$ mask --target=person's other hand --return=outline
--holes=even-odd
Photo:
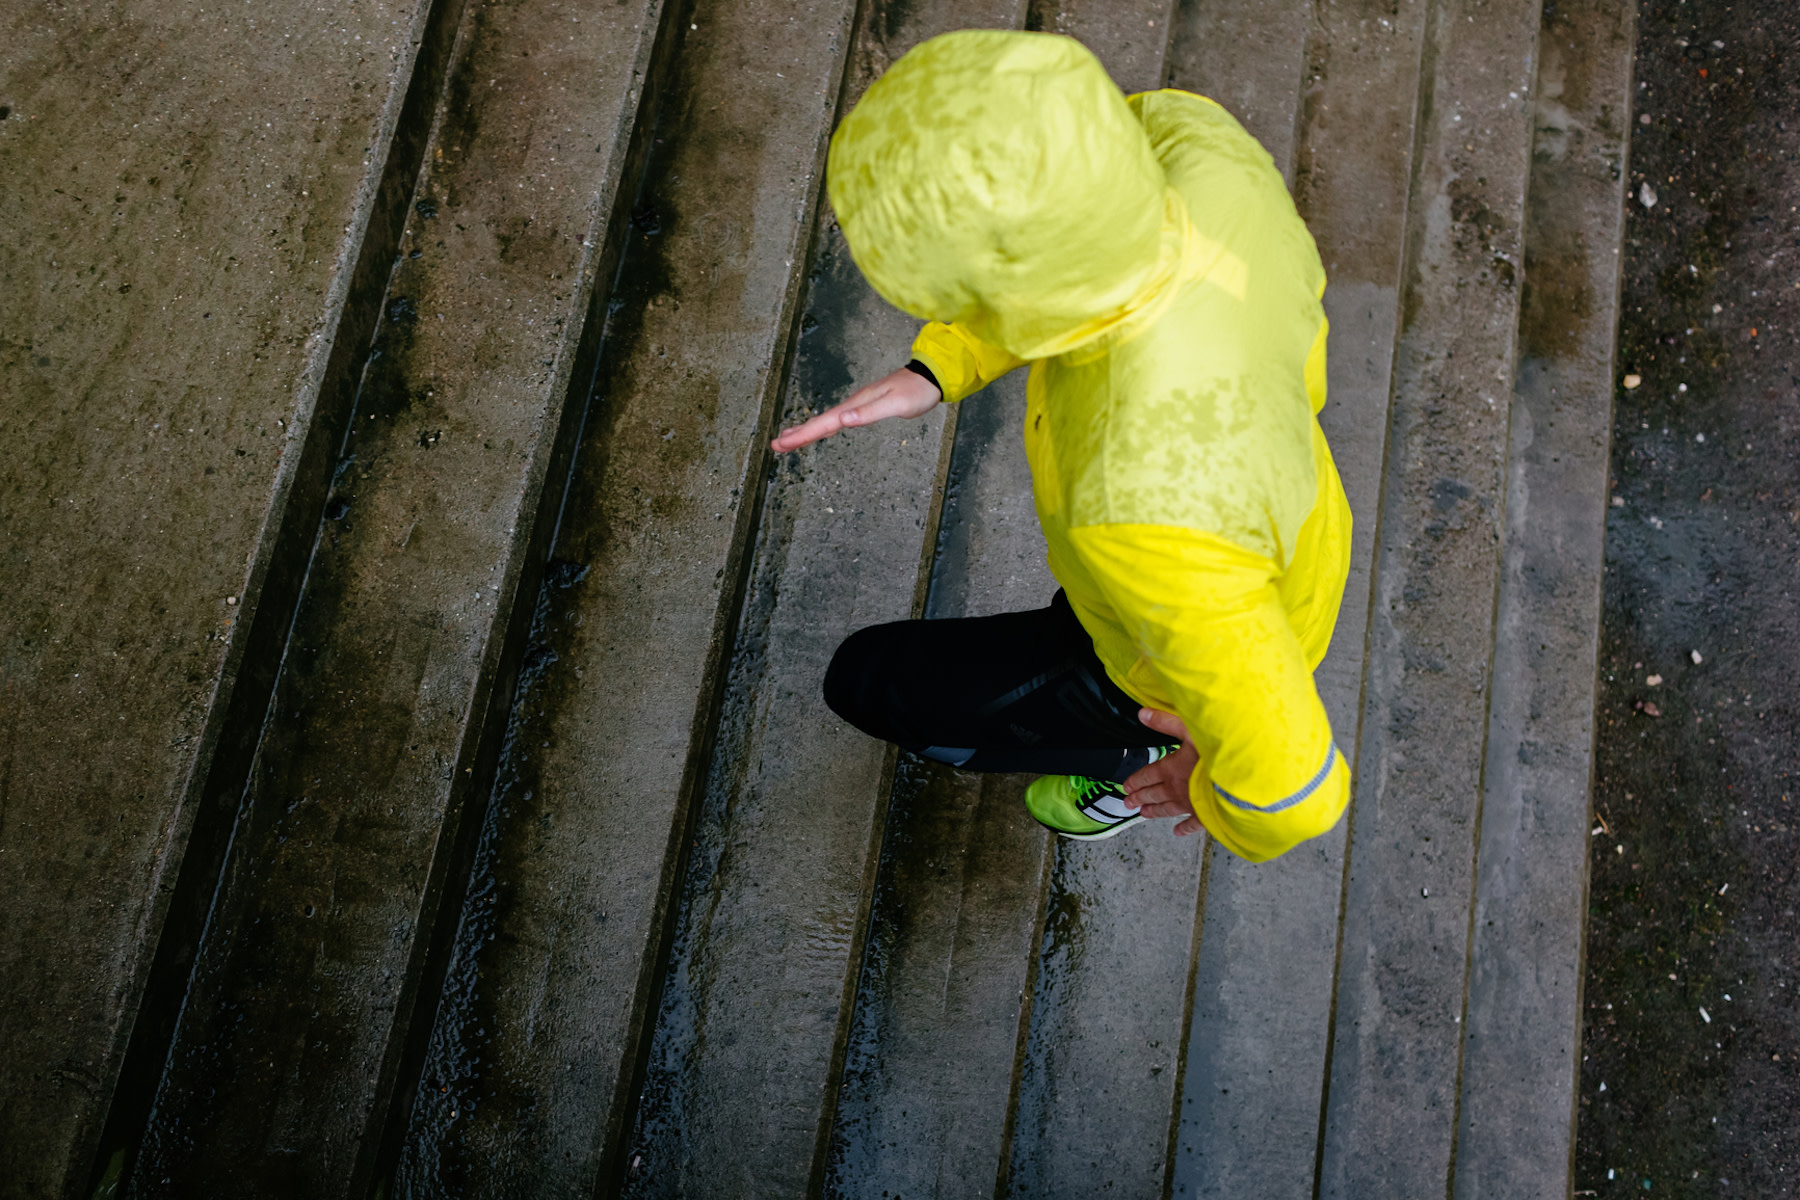
[[[798,426],[783,431],[770,443],[776,452],[788,452],[831,436],[844,429],[869,425],[891,418],[917,418],[926,415],[939,404],[943,396],[937,387],[921,375],[904,368],[852,394],[849,398]]]
[[[1176,836],[1186,836],[1200,831],[1202,827],[1192,809],[1190,797],[1190,780],[1198,765],[1198,754],[1192,745],[1188,731],[1180,718],[1171,713],[1145,708],[1140,710],[1139,719],[1144,725],[1181,743],[1179,749],[1135,772],[1124,783],[1131,804],[1139,806],[1144,816],[1151,818],[1182,818],[1173,829]]]

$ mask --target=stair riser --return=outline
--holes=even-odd
[[[1588,0],[1545,7],[1535,99],[1534,152],[1527,207],[1518,375],[1513,393],[1506,512],[1487,746],[1454,1191],[1457,1200],[1568,1194],[1574,1148],[1598,651],[1620,270],[1636,5],[1616,0]]]
[[[419,161],[456,5],[376,5],[346,15],[275,4],[256,17],[145,6],[14,10],[0,35],[11,117],[0,153],[12,191],[9,244],[30,249],[8,266],[10,343],[29,352],[6,362],[13,417],[0,476],[11,549],[4,570],[10,664],[0,698],[8,739],[0,882],[11,912],[0,1013],[8,1051],[0,1065],[0,1195],[85,1194],[99,1143],[102,1176],[142,1112],[158,1059],[127,1052],[134,1038],[154,1044],[172,1021],[267,696]]]
[[[1420,131],[1408,218],[1408,261],[1381,508],[1360,756],[1320,1181],[1321,1196],[1439,1194],[1450,1177],[1493,641],[1518,305],[1524,199],[1539,12],[1537,0],[1481,5],[1445,0],[1428,14]]]
[[[494,820],[479,858],[438,1028],[434,1030],[399,1176],[403,1194],[424,1194],[460,1178],[476,1193],[522,1187],[531,1193],[584,1195],[611,1189],[630,1164],[620,1156],[655,994],[697,773],[705,762],[749,530],[805,264],[824,151],[849,40],[850,5],[823,5],[808,13],[698,3],[690,12],[618,289],[594,403],[571,481],[555,555],[586,573],[568,587],[547,589],[539,631],[541,674],[517,698]]]
[[[356,1194],[368,1189],[445,878],[465,853],[463,816],[491,764],[501,728],[490,695],[515,668],[521,638],[511,602],[544,551],[545,476],[565,469],[598,338],[588,332],[597,286],[612,273],[608,231],[662,7],[643,3],[580,24],[552,6],[468,9],[405,243],[317,544],[232,848],[162,1079],[136,1177],[139,1193]],[[269,1145],[291,1147],[296,1165],[265,1153]]]

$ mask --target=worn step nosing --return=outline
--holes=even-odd
[[[48,1136],[63,1143],[59,1164],[40,1157],[30,1163],[14,1161],[8,1171],[20,1187],[35,1179],[52,1193],[85,1179],[90,1190],[107,1174],[120,1152],[134,1145],[180,997],[192,946],[200,934],[231,830],[231,800],[241,788],[299,590],[311,537],[328,492],[331,460],[343,435],[385,280],[404,222],[404,204],[422,159],[430,111],[460,7],[458,0],[415,7],[388,77],[394,83],[374,119],[354,202],[322,300],[322,309],[285,422],[284,450],[264,503],[243,580],[233,589],[234,616],[218,671],[207,683],[203,723],[177,799],[162,822],[166,833],[149,881],[136,890],[148,899],[120,979],[109,989],[119,1004],[89,1098],[89,1111]],[[66,1030],[59,1029],[59,1053],[67,1053]],[[16,1147],[31,1147],[28,1136],[8,1140]]]
[[[1391,412],[1362,737],[1320,1176],[1321,1195],[1359,1194],[1371,1187],[1436,1193],[1450,1178],[1473,899],[1481,754],[1485,738],[1509,408],[1496,399],[1513,377],[1518,310],[1517,271],[1530,143],[1529,109],[1539,23],[1537,0],[1521,0],[1484,10],[1434,9],[1427,35],[1426,102],[1410,208],[1408,301]]]
[[[505,493],[497,520],[511,521],[504,530],[491,530],[505,546],[499,569],[481,568],[475,581],[496,594],[490,610],[469,615],[469,639],[459,671],[466,677],[437,699],[420,695],[427,707],[439,707],[448,700],[453,709],[439,751],[453,765],[442,786],[449,796],[433,803],[427,816],[432,828],[418,830],[428,863],[419,886],[408,898],[396,896],[407,912],[402,921],[408,932],[382,976],[382,985],[394,988],[393,1002],[359,1023],[358,1038],[371,1041],[375,1068],[362,1084],[346,1084],[358,1097],[346,1115],[349,1124],[311,1121],[309,1137],[331,1137],[335,1147],[329,1161],[315,1161],[308,1170],[334,1173],[329,1189],[362,1190],[374,1172],[384,1120],[420,972],[433,931],[436,904],[449,862],[458,856],[461,808],[473,789],[473,772],[491,757],[496,732],[493,707],[487,701],[496,676],[505,676],[517,660],[519,636],[510,602],[522,576],[531,574],[547,533],[540,509],[554,506],[555,495],[544,495],[543,476],[565,457],[590,370],[581,360],[590,360],[597,338],[591,318],[595,309],[591,297],[601,279],[609,274],[619,236],[605,228],[605,217],[617,207],[620,176],[626,169],[639,92],[661,9],[653,4],[638,43],[636,59],[619,65],[617,83],[604,84],[617,99],[601,115],[602,122],[616,122],[616,129],[600,129],[601,149],[608,151],[595,205],[580,201],[583,179],[577,179],[569,194],[579,212],[570,214],[578,232],[570,236],[565,269],[573,283],[549,288],[545,331],[537,337],[542,350],[519,348],[516,353],[548,353],[549,372],[513,363],[520,375],[529,377],[526,393],[535,392],[540,402],[536,417],[526,416],[532,431],[521,477],[514,482],[491,481]],[[457,374],[457,347],[443,350],[450,367],[437,386],[447,392],[461,382],[478,390],[482,386],[474,376],[463,382]],[[307,1087],[326,1089],[337,1086],[329,1070],[309,1070]],[[434,131],[442,132],[447,99],[438,99]],[[261,904],[253,888],[240,892],[236,904]],[[467,21],[463,22],[457,57],[473,51],[462,43],[470,35]],[[413,221],[415,237],[427,230],[423,207]],[[416,195],[428,195],[434,173],[427,172]],[[371,515],[379,509],[379,492],[374,500],[359,497],[358,504],[372,503]],[[455,272],[448,264],[441,273],[453,288]],[[435,268],[428,268],[410,287],[432,278]],[[456,412],[451,401],[445,399],[446,408],[439,420]],[[456,171],[447,164],[440,173],[454,180]],[[315,631],[334,641],[340,630]],[[232,937],[230,924],[219,926],[219,935]],[[185,1060],[181,1054],[171,1054],[171,1068]],[[453,161],[466,146],[450,146]],[[393,278],[397,282],[408,272],[397,266]],[[395,467],[397,481],[406,479],[405,468]],[[446,97],[454,94],[456,79],[451,77]],[[214,1125],[209,1143],[217,1140],[221,1129]],[[212,956],[222,966],[227,960],[219,959],[223,944]],[[483,143],[475,136],[474,152],[480,154]],[[466,74],[472,64],[462,61],[458,69]],[[427,675],[428,686],[444,689]],[[240,853],[255,853],[254,844]],[[205,992],[199,997],[204,1015]],[[445,147],[438,141],[440,159]],[[234,904],[231,894],[221,898]],[[479,186],[468,189],[473,197]]]
[[[1545,13],[1535,93],[1534,152],[1528,191],[1519,369],[1513,403],[1491,710],[1489,717],[1453,1195],[1463,1200],[1509,1191],[1549,1196],[1568,1193],[1575,1144],[1593,748],[1612,416],[1613,364],[1619,309],[1635,10],[1630,0],[1579,0]]]

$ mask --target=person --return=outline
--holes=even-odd
[[[1046,609],[971,619],[894,622],[857,631],[839,647],[823,682],[828,707],[866,733],[966,770],[1040,772],[1025,796],[1033,817],[1068,838],[1105,839],[1149,817],[1178,817],[1177,835],[1204,829],[1239,857],[1262,862],[1334,826],[1347,805],[1350,776],[1311,677],[1327,649],[1347,575],[1351,513],[1317,417],[1325,397],[1324,267],[1267,152],[1217,103],[1174,89],[1124,97],[1089,50],[1065,36],[962,30],[917,45],[870,88],[831,138],[827,195],[852,256],[876,292],[926,321],[906,366],[773,440],[778,453],[886,419],[919,417],[1029,363],[1024,438],[1051,572],[1061,587]]]

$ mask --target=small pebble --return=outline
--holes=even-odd
[[[1641,204],[1647,209],[1653,209],[1658,201],[1657,193],[1647,181],[1640,186],[1639,199]]]
[[[225,602],[230,606],[235,606],[238,602],[238,597],[234,596],[228,596]]]
[[[1646,677],[1646,682],[1647,686],[1655,687],[1660,685],[1663,681],[1662,677],[1658,674],[1654,674]]]
[[[1692,662],[1697,665],[1701,664],[1704,660],[1701,654],[1698,650],[1691,650],[1690,655]]]
[[[1623,379],[1623,386],[1628,390],[1632,390],[1640,386],[1642,382],[1641,376],[1637,374],[1626,374]]]
[[[1712,1019],[1706,1009],[1703,1006],[1699,1008],[1699,1013],[1705,1022],[1708,1024],[1712,1023]]]

